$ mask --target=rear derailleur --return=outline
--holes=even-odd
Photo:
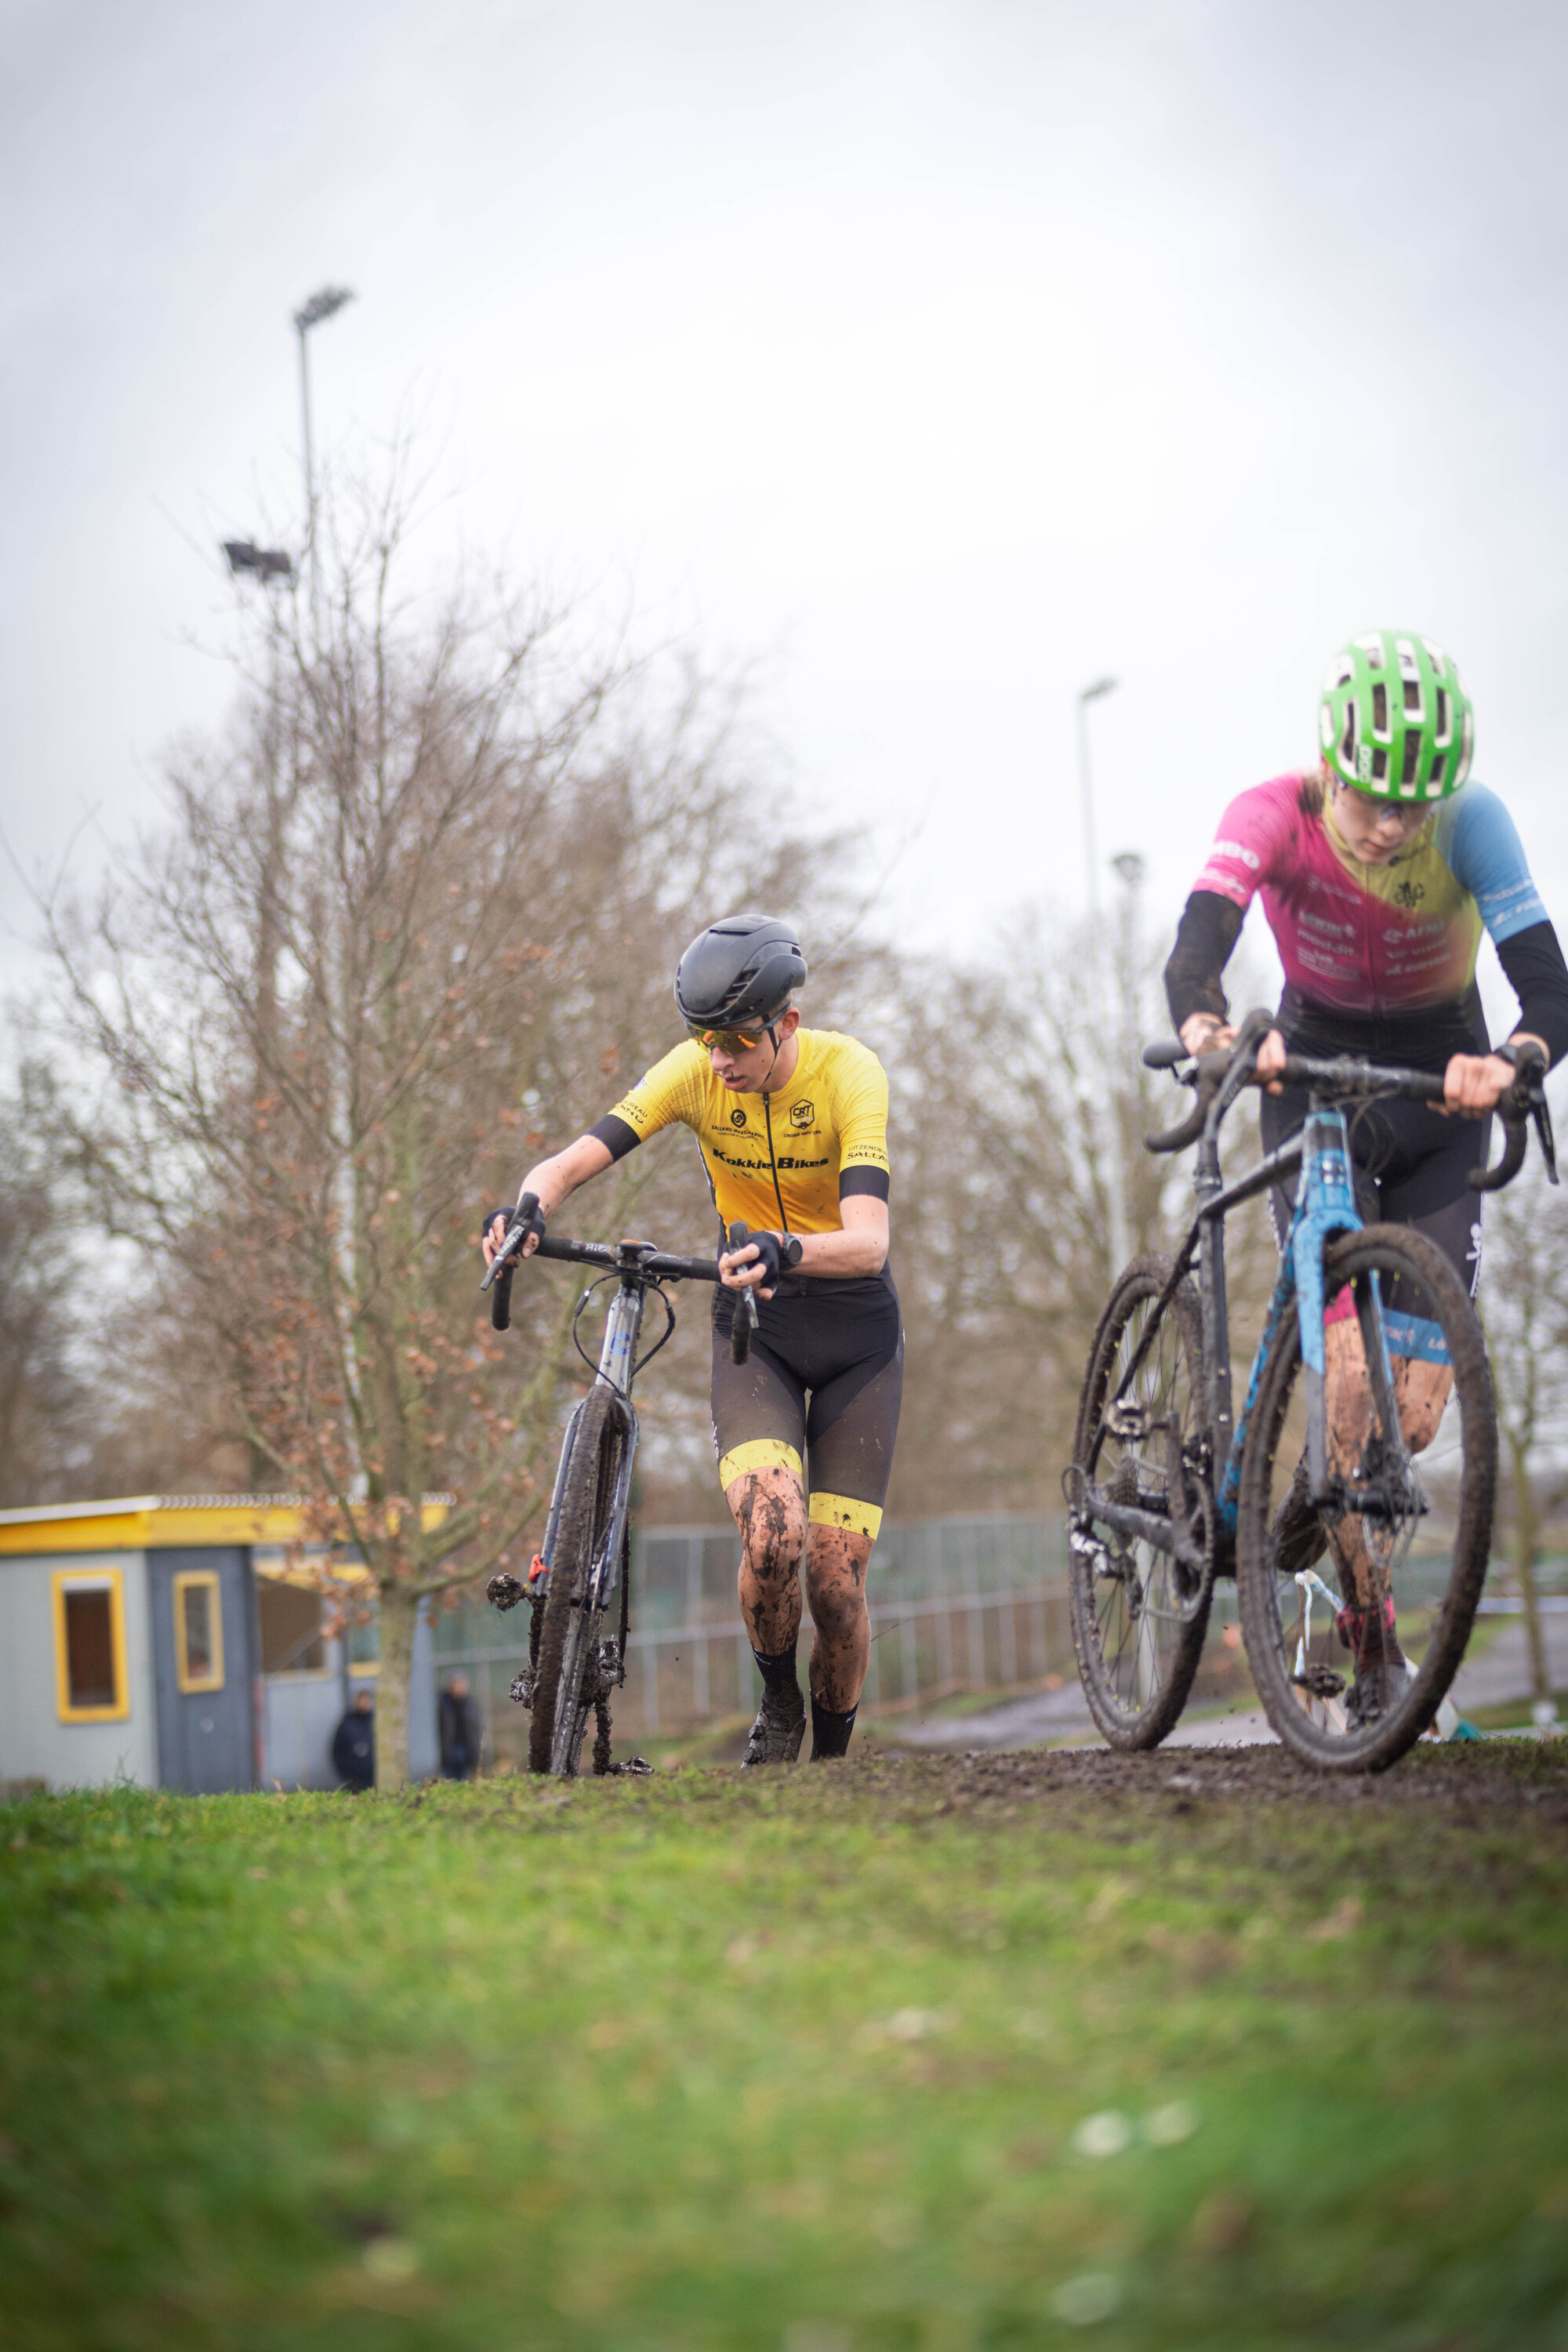
[[[613,1637],[601,1642],[585,1663],[579,1699],[584,1709],[606,1702],[624,1680],[620,1643]],[[512,1681],[510,1694],[513,1702],[531,1709],[537,1682],[537,1662],[533,1659]]]

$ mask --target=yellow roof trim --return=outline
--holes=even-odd
[[[295,1496],[153,1496],[0,1510],[0,1558],[59,1553],[92,1553],[214,1546],[291,1546],[310,1539],[303,1499]],[[426,1529],[440,1525],[456,1497],[443,1495],[425,1496],[421,1519]]]

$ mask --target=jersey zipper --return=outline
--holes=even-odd
[[[770,1097],[765,1092],[763,1097],[770,1154],[770,1162],[775,1196],[779,1209],[783,1231],[786,1235],[790,1231],[780,1188],[772,1127]]]
[[[1369,992],[1375,1015],[1381,1017],[1384,1010],[1384,992],[1376,963],[1377,949],[1376,933],[1380,919],[1379,912],[1380,901],[1363,886],[1363,907],[1365,913],[1363,945]]]

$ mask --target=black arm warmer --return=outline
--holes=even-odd
[[[1179,1035],[1183,1024],[1194,1013],[1209,1013],[1225,1021],[1229,1006],[1221,984],[1221,974],[1240,934],[1244,914],[1230,899],[1215,892],[1194,891],[1186,902],[1173,950],[1164,969],[1166,993],[1173,1028]]]
[[[887,1171],[869,1167],[856,1167],[841,1172],[838,1187],[839,1201],[857,1195],[869,1195],[885,1202],[889,1202],[890,1188]]]
[[[1520,1001],[1519,1029],[1539,1036],[1547,1046],[1552,1068],[1560,1064],[1568,1049],[1568,971],[1554,927],[1548,920],[1526,928],[1500,944],[1498,951],[1504,973]]]
[[[586,1131],[595,1139],[600,1141],[610,1150],[613,1161],[616,1161],[639,1145],[641,1139],[629,1124],[613,1114],[607,1114]]]

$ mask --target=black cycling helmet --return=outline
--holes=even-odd
[[[677,1006],[688,1028],[757,1026],[766,1029],[784,1013],[792,992],[805,981],[807,969],[795,929],[787,922],[756,914],[742,914],[708,927],[689,947],[679,962],[674,986]]]

